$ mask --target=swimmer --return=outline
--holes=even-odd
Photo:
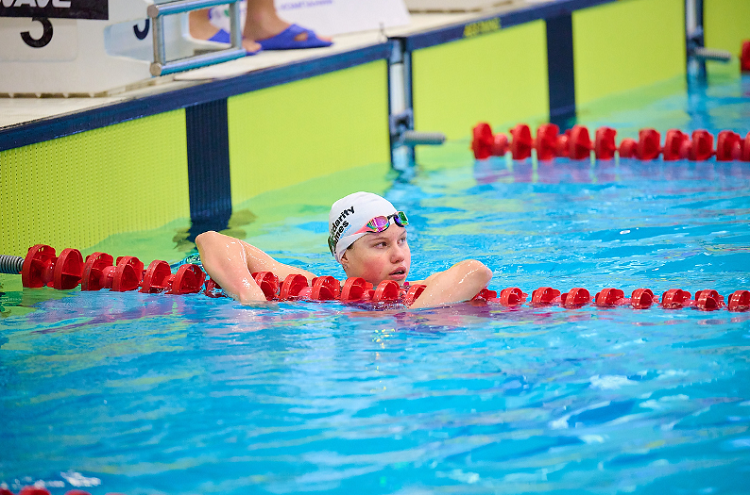
[[[329,216],[329,249],[348,277],[361,277],[374,286],[385,280],[397,281],[401,287],[406,286],[411,263],[411,254],[407,239],[408,218],[404,212],[399,211],[387,200],[373,193],[356,192],[333,203]],[[249,243],[211,231],[198,235],[195,241],[205,270],[230,296],[245,305],[267,300],[262,291],[251,276],[252,272],[271,271],[282,280],[290,274],[301,274],[310,281],[316,276],[310,272],[281,263]],[[478,260],[465,260],[442,272],[432,274],[423,281],[411,282],[426,285],[424,292],[410,308],[431,307],[470,300],[489,283],[493,272]]]

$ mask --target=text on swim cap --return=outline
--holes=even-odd
[[[330,236],[332,241],[332,245],[335,246],[344,230],[349,226],[349,223],[344,219],[349,215],[354,213],[354,208],[353,206],[342,211],[342,212],[336,220],[331,227]]]

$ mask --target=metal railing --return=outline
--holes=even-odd
[[[244,57],[246,53],[242,46],[241,21],[239,7],[239,0],[180,0],[167,3],[148,5],[147,14],[151,20],[153,28],[153,47],[154,61],[150,67],[150,71],[153,76],[159,76],[188,70]],[[167,62],[164,32],[163,17],[221,5],[229,5],[230,33],[231,46],[226,49]]]

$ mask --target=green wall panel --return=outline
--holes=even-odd
[[[388,125],[388,87],[386,62],[382,60],[315,77],[232,97],[228,101],[230,163],[232,203],[236,205],[256,195],[343,170],[381,162],[384,171],[389,168],[390,148]]]
[[[602,97],[663,81],[685,74],[685,55],[684,0],[624,0],[574,12],[572,18],[576,92],[576,103],[580,106]]]
[[[415,51],[412,55],[415,126],[416,130],[444,132],[450,140],[470,136],[472,127],[479,121],[498,123],[521,121],[534,117],[546,116],[549,112],[546,39],[545,21],[535,21],[530,23]]]

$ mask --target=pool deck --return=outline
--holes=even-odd
[[[92,97],[50,98],[8,97],[0,98],[0,131],[12,132],[14,127],[55,117],[62,117],[90,110],[100,109],[114,104],[162,94],[209,83],[213,81],[241,76],[284,67],[310,65],[328,59],[383,45],[392,39],[429,39],[428,44],[452,41],[455,37],[450,34],[452,30],[463,31],[464,26],[468,23],[515,13],[534,12],[548,6],[568,4],[571,0],[515,0],[514,2],[491,9],[476,12],[456,13],[411,13],[410,25],[380,30],[366,31],[335,36],[333,46],[327,48],[263,52],[257,55],[146,81],[138,87],[106,96]],[[608,0],[576,0],[572,3],[597,4]],[[424,47],[423,42],[413,48]],[[536,14],[532,17],[544,17]]]

